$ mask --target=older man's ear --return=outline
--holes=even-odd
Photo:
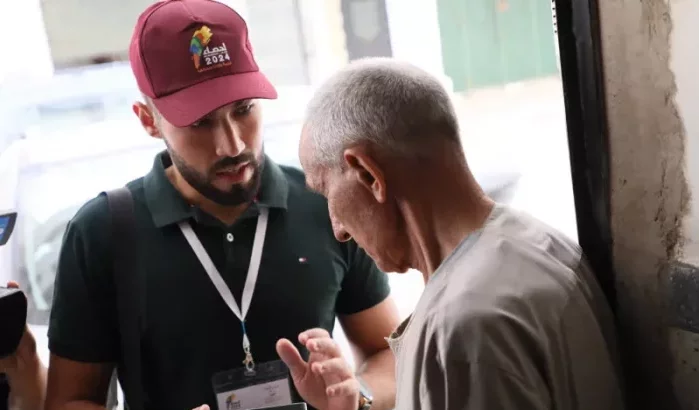
[[[354,179],[368,190],[378,203],[385,203],[387,198],[386,191],[386,185],[385,174],[376,161],[361,147],[353,147],[345,150],[343,154],[343,158],[345,162],[347,170]]]

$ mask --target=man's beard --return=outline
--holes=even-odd
[[[168,146],[168,151],[174,165],[180,174],[187,183],[202,195],[208,199],[222,206],[234,206],[252,202],[256,197],[261,184],[261,178],[265,163],[263,154],[258,160],[252,153],[244,153],[235,157],[225,157],[220,160],[210,168],[208,175],[204,175],[188,165],[177,153]],[[244,184],[234,184],[229,191],[224,191],[217,188],[211,182],[215,177],[216,172],[226,168],[238,165],[249,161],[249,165],[253,168],[253,174],[251,180]]]

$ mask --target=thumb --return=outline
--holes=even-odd
[[[192,410],[210,410],[210,407],[207,405],[203,405],[194,409]]]
[[[9,281],[7,284],[7,288],[19,288],[19,286],[17,282],[13,281]]]
[[[277,342],[276,349],[278,354],[283,362],[286,364],[290,371],[293,380],[297,380],[301,379],[305,376],[307,369],[307,365],[301,356],[297,348],[287,339],[281,339]]]

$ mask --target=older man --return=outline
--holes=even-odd
[[[482,191],[468,167],[460,141],[458,122],[448,94],[434,77],[413,66],[388,59],[370,59],[351,64],[322,85],[310,103],[299,150],[308,185],[326,197],[335,235],[340,240],[354,239],[386,271],[406,272],[410,267],[421,271],[427,286],[414,312],[388,340],[397,358],[397,409],[621,409],[623,401],[617,364],[614,332],[608,306],[576,243],[530,216],[493,202]],[[302,368],[290,353],[279,349],[292,370]]]

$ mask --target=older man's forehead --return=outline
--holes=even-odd
[[[317,178],[312,161],[312,154],[310,151],[312,148],[308,142],[308,139],[304,127],[301,132],[299,143],[298,152],[300,164],[305,174],[306,184],[309,188],[314,189],[317,185]]]
[[[299,142],[299,151],[298,153],[301,166],[306,173],[313,173],[317,172],[318,165],[315,156],[315,147],[311,139],[305,131],[306,130],[302,130],[301,135]]]

